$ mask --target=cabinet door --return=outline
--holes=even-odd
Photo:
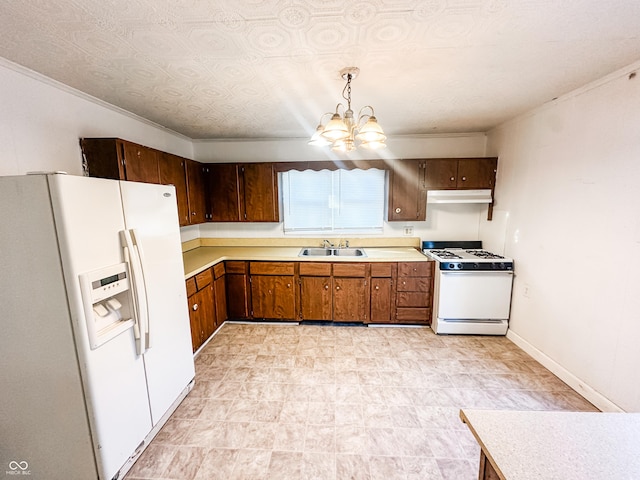
[[[122,146],[124,154],[125,166],[125,172],[126,180],[130,181],[160,184],[159,165],[158,158],[155,150],[147,147],[124,141],[122,141]]]
[[[226,275],[227,311],[228,319],[245,319],[250,317],[251,306],[250,297],[248,269],[246,263],[241,261],[230,261],[225,263]]]
[[[424,160],[395,160],[393,164],[393,169],[390,175],[388,221],[413,221],[426,219],[426,191],[424,183],[425,165]]]
[[[458,162],[458,180],[457,184],[458,188],[473,189],[491,189],[494,187],[497,165],[497,158],[480,158],[478,159],[460,159]]]
[[[204,343],[214,333],[217,324],[214,300],[213,284],[210,283],[202,290],[198,292],[202,306],[201,311],[201,327],[202,331],[201,336],[201,343]]]
[[[251,280],[251,288],[253,312],[253,318],[293,320],[296,318],[295,311],[294,276],[262,275],[252,275]]]
[[[124,154],[121,141],[114,138],[82,138],[80,143],[84,159],[86,163],[86,170],[89,176],[94,177],[122,180],[126,180],[124,165]]]
[[[277,177],[275,172],[271,163],[256,163],[254,164],[245,164],[241,166],[243,182],[242,181],[244,204],[244,220],[254,222],[279,222],[277,182]]]
[[[322,320],[329,321],[333,319],[332,299],[333,295],[331,277],[329,276],[301,276],[300,279],[301,290],[300,299],[302,320]]]
[[[216,328],[226,321],[228,317],[227,310],[226,280],[226,276],[224,274],[217,277],[214,281],[214,298],[216,317]]]
[[[188,297],[189,312],[192,344],[192,349],[194,353],[202,344],[203,340],[202,315],[202,296],[199,291]]]
[[[334,321],[343,322],[367,322],[365,292],[366,283],[366,279],[362,278],[334,277],[334,290],[333,317]]]
[[[245,216],[240,210],[241,205],[240,198],[240,182],[238,174],[238,168],[236,164],[209,164],[209,189],[210,211],[212,221],[223,222],[235,222],[239,221]]]
[[[386,323],[391,320],[392,306],[392,278],[371,278],[371,305],[370,322],[377,322]]]
[[[201,163],[191,160],[185,160],[186,164],[186,170],[188,194],[190,217],[190,224],[197,224],[206,222],[206,203],[204,177],[204,168]]]
[[[185,159],[168,153],[158,152],[159,163],[160,183],[174,186],[176,190],[176,196],[179,220],[180,226],[189,225],[189,215],[185,163]]]
[[[427,190],[453,189],[457,189],[458,169],[458,161],[454,159],[435,159],[435,160],[426,160],[425,181]]]

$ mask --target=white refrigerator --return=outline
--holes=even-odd
[[[174,187],[55,174],[0,177],[0,436],[0,469],[11,475],[26,475],[35,479],[120,479],[193,386],[194,366]]]

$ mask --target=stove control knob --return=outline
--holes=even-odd
[[[477,269],[479,268],[479,264],[478,263],[474,263],[473,266],[476,270]]]
[[[450,262],[449,267],[450,269],[454,269],[455,267],[455,265],[451,263]]]

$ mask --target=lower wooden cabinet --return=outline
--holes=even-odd
[[[194,352],[212,335],[216,328],[216,322],[214,301],[213,284],[211,280],[211,271],[210,269],[187,280],[187,290],[193,352]]]
[[[310,263],[305,262],[299,264],[300,304],[300,320],[306,320],[329,321],[333,320],[333,296],[332,267],[331,263],[326,262]]]
[[[396,308],[393,320],[396,323],[405,323],[430,324],[431,316],[432,294],[433,274],[434,262],[406,262],[397,264]]]
[[[430,324],[434,262],[344,262],[340,263],[314,262],[226,261],[218,264],[187,281],[194,347],[194,352],[226,320],[268,319],[290,321],[328,321],[358,323],[389,323]]]
[[[229,319],[249,319],[251,316],[251,304],[248,262],[242,261],[225,261],[227,309],[227,314]]]
[[[370,322],[375,323],[387,323],[392,320],[392,316],[395,298],[394,283],[393,279],[396,275],[397,267],[396,263],[371,263],[370,316]]]
[[[250,274],[252,310],[252,318],[263,319],[296,320],[295,264],[291,262],[251,262],[249,266]]]
[[[359,263],[342,263],[338,264],[333,264],[333,320],[339,322],[346,322],[367,323],[368,319],[367,310],[369,298],[367,294],[367,264]]]

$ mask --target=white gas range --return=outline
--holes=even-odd
[[[437,262],[434,283],[434,304],[432,322],[432,328],[436,334],[458,334],[503,335],[507,332],[510,308],[514,266],[512,259],[483,250],[480,240],[467,242],[422,242],[423,252]]]

